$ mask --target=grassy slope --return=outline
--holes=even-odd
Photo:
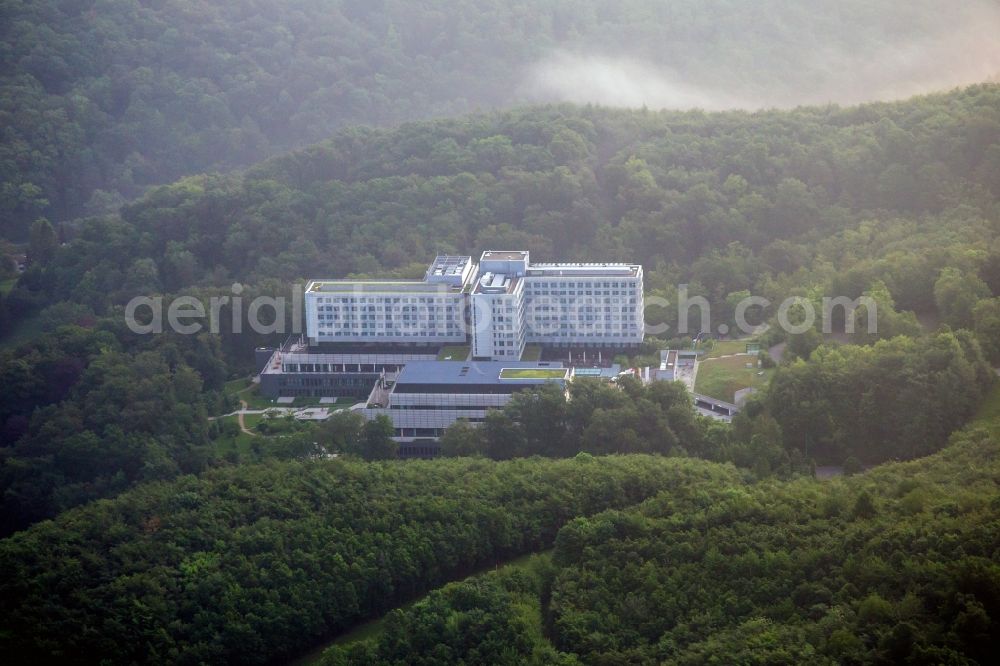
[[[702,360],[734,354],[740,354],[745,353],[747,343],[751,341],[742,339],[740,340],[717,340],[713,342],[712,349],[707,351],[702,357]]]
[[[773,369],[762,370],[756,367],[756,356],[741,354],[736,356],[703,360],[699,365],[695,388],[697,393],[732,402],[736,391],[750,387],[761,389],[766,386],[773,373]],[[753,364],[750,369],[745,366],[749,363]]]

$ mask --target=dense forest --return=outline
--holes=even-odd
[[[9,662],[268,663],[284,660],[430,591],[424,601],[388,614],[381,634],[323,655],[330,664],[535,663],[989,663],[1000,616],[999,413],[966,425],[987,399],[996,406],[1000,340],[1000,84],[988,83],[922,96],[843,107],[826,102],[896,97],[988,79],[1000,69],[994,2],[881,1],[605,0],[363,0],[194,3],[172,0],[0,0],[0,650]],[[296,290],[308,278],[381,275],[417,277],[436,253],[474,254],[486,248],[528,248],[535,260],[627,260],[644,264],[646,296],[669,301],[646,316],[668,328],[623,363],[649,365],[659,350],[738,323],[736,304],[751,294],[778,303],[790,296],[819,312],[825,296],[866,297],[878,308],[834,312],[832,333],[816,321],[793,334],[780,330],[773,307],[751,311],[770,379],[729,425],[697,416],[681,384],[574,380],[566,396],[552,387],[521,393],[477,428],[460,421],[446,432],[437,461],[398,461],[384,424],[344,410],[320,426],[262,419],[243,451],[233,445],[244,424],[225,419],[244,397],[255,349],[285,336],[235,331],[236,305],[221,307],[218,333],[139,335],[125,326],[125,305],[136,296],[302,297]],[[445,584],[525,553],[544,550],[529,566]],[[711,331],[702,331],[699,310],[677,311],[682,286],[711,306]],[[816,465],[840,465],[849,475],[819,482]],[[276,316],[287,332],[299,324],[290,308]],[[675,106],[752,111],[653,110]]]
[[[62,226],[67,244],[49,249],[40,223],[35,264],[8,298],[14,314],[40,292],[49,300],[71,300],[101,313],[139,293],[174,292],[198,284],[258,283],[264,280],[412,270],[439,251],[470,252],[485,246],[526,246],[540,260],[600,257],[638,261],[649,267],[654,291],[683,279],[725,313],[728,296],[749,289],[768,297],[782,289],[807,296],[819,287],[850,297],[869,290],[900,309],[924,313],[949,297],[936,283],[946,267],[954,289],[980,299],[998,288],[1000,265],[994,245],[996,197],[1000,194],[1000,87],[978,86],[956,93],[846,109],[806,108],[790,112],[728,113],[614,111],[594,108],[553,107],[408,125],[392,130],[350,129],[314,147],[264,162],[241,176],[196,176],[156,189],[115,216],[89,218]],[[973,324],[969,308],[944,313],[952,326]]]
[[[448,585],[409,609],[393,611],[376,637],[324,652],[324,664],[551,663],[705,664],[993,663],[993,638],[1000,629],[1000,494],[1000,460],[997,455],[998,422],[994,419],[959,432],[946,450],[917,462],[881,466],[862,475],[823,482],[804,480],[741,485],[708,476],[664,492],[636,507],[575,519],[559,531],[551,560],[539,559],[527,570],[503,572]]]
[[[647,293],[676,303],[679,283],[710,301],[713,323],[734,324],[734,302],[751,293],[779,302],[792,294],[818,304],[822,296],[870,297],[878,304],[875,334],[859,323],[853,335],[829,338],[818,327],[786,337],[776,327],[763,336],[767,343],[788,342],[771,391],[758,397],[729,431],[692,421],[677,408],[678,395],[593,394],[593,412],[570,415],[551,438],[534,433],[524,414],[495,414],[481,439],[455,428],[449,450],[497,457],[641,451],[694,455],[751,468],[761,475],[809,470],[811,462],[840,464],[851,458],[868,464],[932,453],[971,414],[991,376],[987,364],[1000,364],[1000,87],[982,84],[962,91],[844,109],[831,107],[749,113],[653,112],[555,106],[412,124],[390,130],[346,129],[324,143],[263,162],[240,175],[204,175],[156,188],[115,214],[84,218],[55,227],[43,219],[32,224],[28,268],[0,301],[0,326],[13,336],[25,326],[37,331],[0,350],[0,375],[5,391],[0,408],[0,527],[5,534],[95,498],[110,497],[134,485],[233,463],[213,450],[214,429],[204,418],[231,409],[220,392],[226,379],[250,371],[253,347],[281,338],[232,332],[232,307],[223,307],[219,335],[136,335],[125,327],[122,306],[135,295],[231,296],[237,282],[246,301],[261,293],[294,298],[293,283],[309,277],[380,273],[415,275],[436,252],[473,253],[485,247],[528,247],[536,259],[631,259],[645,264]],[[647,312],[676,331],[682,323],[675,307]],[[773,311],[760,313],[760,321],[773,323]],[[645,353],[666,343],[652,338]]]
[[[792,363],[778,369],[765,395],[736,416],[731,428],[696,416],[690,408],[690,398],[684,386],[675,382],[654,382],[647,386],[632,378],[624,378],[615,385],[579,378],[569,385],[569,401],[555,386],[518,394],[501,410],[492,410],[478,429],[460,421],[449,428],[442,439],[442,454],[455,456],[484,455],[498,460],[532,455],[567,456],[580,451],[597,454],[641,452],[692,456],[751,468],[760,475],[808,471],[811,462],[838,465],[850,459],[869,464],[895,459],[911,459],[937,451],[976,411],[995,377],[992,368],[985,362],[973,337],[963,330],[913,339],[902,336],[867,346],[823,346],[813,352],[809,362]]]
[[[658,492],[712,478],[725,485],[741,483],[735,469],[692,460],[644,456],[594,458],[586,455],[559,461],[528,459],[498,463],[474,459],[380,463],[333,461],[233,467],[167,482],[145,484],[112,500],[90,503],[0,542],[0,652],[22,664],[53,656],[70,663],[223,663],[262,663],[305,650],[311,643],[461,574],[509,557],[550,546],[558,529],[570,519],[636,503]]]
[[[995,46],[996,6],[989,2],[823,0],[805,5],[787,0],[748,3],[740,0],[549,0],[545,2],[490,0],[289,0],[194,3],[179,0],[3,0],[0,13],[0,237],[26,240],[29,226],[40,215],[58,221],[111,211],[147,188],[191,173],[244,166],[286,149],[327,138],[336,128],[359,123],[381,125],[540,101],[572,101],[637,106],[757,107],[897,97],[985,80],[1000,72],[1000,55]]]
[[[552,619],[557,645],[593,663],[605,656],[632,654],[639,660],[700,664],[711,654],[725,653],[735,661],[780,662],[795,661],[925,663],[989,661],[989,639],[1000,620],[1000,569],[996,564],[998,512],[996,443],[986,430],[964,432],[944,454],[914,464],[885,466],[854,479],[821,485],[806,481],[691,494],[688,501],[664,495],[625,515],[604,514],[592,522],[576,521],[560,532],[553,560],[562,567],[552,590]]]

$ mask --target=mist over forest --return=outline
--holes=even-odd
[[[41,215],[56,221],[111,211],[150,187],[195,172],[243,167],[287,149],[328,138],[336,129],[353,124],[385,126],[407,121],[557,101],[651,108],[750,109],[896,98],[988,80],[1000,73],[1000,7],[989,0],[846,1],[732,0],[545,0],[540,2],[488,0],[282,0],[192,4],[179,1],[94,0],[10,2],[0,6],[0,119],[5,137],[0,148],[0,233],[24,240],[29,222]]]
[[[520,90],[535,102],[556,100],[626,107],[728,109],[752,109],[828,103],[851,104],[874,100],[890,100],[990,80],[1000,75],[1000,4],[987,0],[956,3],[937,0],[910,2],[792,2],[782,1],[750,2],[710,0],[697,3],[676,2],[648,3],[648,21],[590,39],[566,39],[531,65]],[[703,12],[704,20],[690,21],[697,12]],[[622,11],[640,3],[624,2]]]
[[[651,664],[995,664],[1000,616],[1000,0],[0,0],[0,652],[6,664],[610,665]],[[528,337],[536,304],[559,337]],[[618,311],[630,321],[628,337],[611,330]]]

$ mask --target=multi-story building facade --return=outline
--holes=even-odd
[[[310,282],[306,290],[306,331],[310,345],[329,343],[373,343],[407,345],[471,344],[474,359],[505,361],[520,359],[527,343],[546,347],[621,348],[639,346],[644,336],[643,266],[624,263],[531,263],[528,251],[485,251],[477,267],[470,256],[438,256],[422,280],[366,281],[328,280]]]
[[[572,368],[553,361],[521,361],[527,343],[545,348],[584,348],[584,360],[589,349],[615,351],[640,345],[644,335],[642,266],[624,263],[531,263],[528,251],[485,251],[477,265],[470,256],[438,256],[420,280],[315,280],[308,283],[305,294],[306,339],[290,339],[279,349],[261,349],[256,353],[261,394],[275,398],[355,398],[365,406],[355,405],[366,417],[389,416],[404,455],[433,455],[437,445],[428,443],[459,418],[481,423],[490,409],[500,409],[519,391],[553,381],[564,388],[576,373],[610,380],[617,375],[618,367]]]
[[[531,264],[524,279],[525,289],[527,341],[545,346],[608,347],[626,347],[641,344],[644,334],[643,274],[641,265],[588,263],[564,264]]]
[[[480,282],[473,289],[471,306],[473,347],[472,354],[474,358],[501,360],[519,360],[523,352],[525,344],[524,299],[525,282],[518,276],[489,271],[481,274]]]
[[[406,353],[327,353],[310,351],[310,347],[290,338],[280,349],[264,348],[257,350],[257,364],[261,395],[272,398],[284,397],[289,398],[366,398],[378,381],[388,376],[393,376],[410,363],[421,361],[434,361],[436,354]]]
[[[308,283],[305,294],[306,335],[311,346],[326,343],[439,344],[466,343],[468,332],[466,323],[467,293],[475,274],[475,266],[469,256],[438,256],[422,280],[315,280]]]
[[[642,342],[644,331],[643,273],[641,265],[612,263],[553,263],[531,264],[528,251],[488,251],[483,253],[479,266],[480,281],[472,290],[472,309],[475,344],[473,350],[474,357],[500,360],[521,357],[525,344],[532,343],[547,347],[582,347],[615,348],[635,346]]]

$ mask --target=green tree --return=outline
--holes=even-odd
[[[972,309],[973,329],[985,355],[994,365],[1000,364],[1000,298],[980,299]]]
[[[446,429],[441,439],[441,451],[442,455],[450,457],[483,455],[484,449],[482,434],[466,420],[460,419]]]
[[[46,218],[41,218],[34,221],[30,229],[27,259],[29,265],[45,267],[52,261],[58,248],[58,241],[56,233],[51,223]]]
[[[934,295],[938,310],[944,321],[954,328],[973,328],[973,310],[978,301],[990,295],[988,287],[979,277],[971,273],[965,273],[958,268],[946,267],[941,272],[940,276],[934,285]]]
[[[363,416],[355,411],[347,410],[337,410],[320,426],[318,435],[322,444],[332,451],[361,455],[363,451],[363,430],[366,424]]]
[[[366,460],[384,460],[396,458],[398,452],[398,443],[392,439],[395,434],[395,429],[391,420],[388,416],[381,414],[365,423],[362,429],[361,441],[362,455]]]
[[[505,410],[489,410],[481,427],[484,439],[486,455],[496,460],[506,460],[523,455],[526,450],[525,439],[522,428],[517,424]]]
[[[564,389],[559,385],[552,383],[535,389],[522,391],[514,395],[504,410],[511,420],[518,424],[523,440],[524,454],[557,455],[570,455],[576,451],[568,451],[565,436],[567,429],[567,404]]]

